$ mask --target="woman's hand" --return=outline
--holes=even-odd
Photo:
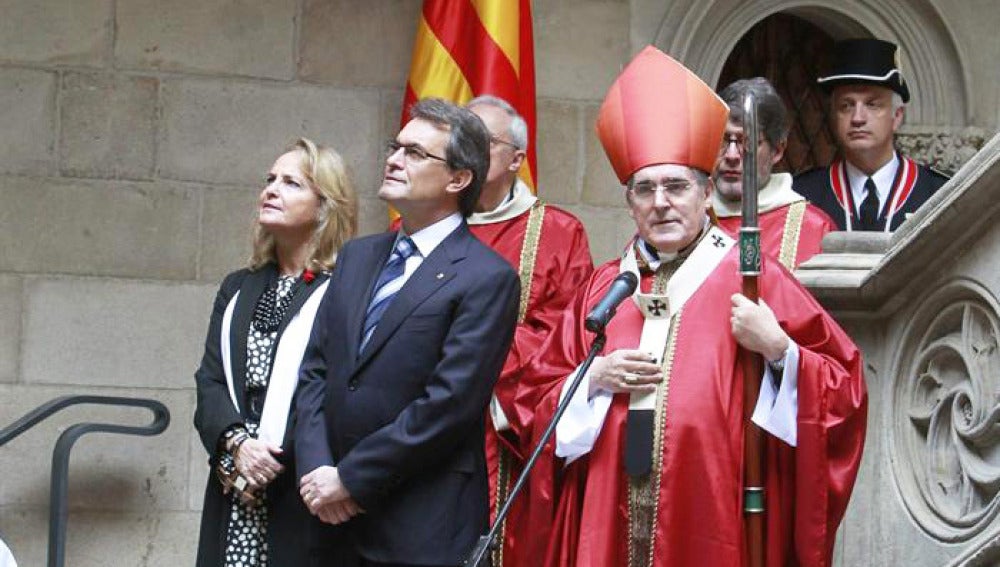
[[[251,490],[255,492],[260,491],[277,477],[285,468],[276,460],[276,456],[282,454],[282,448],[253,438],[248,438],[237,447],[234,456],[235,465],[237,470],[247,481]]]

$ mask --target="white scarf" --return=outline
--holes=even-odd
[[[258,430],[258,439],[280,446],[284,438],[291,402],[298,382],[299,368],[309,339],[316,313],[329,283],[329,279],[317,288],[290,321],[279,339],[275,352],[263,410]],[[230,338],[233,313],[239,295],[238,291],[228,303],[222,322],[221,341],[221,355],[229,392],[234,408],[239,412],[240,406],[235,390],[231,358]]]

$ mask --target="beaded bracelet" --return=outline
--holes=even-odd
[[[234,436],[231,443],[230,454],[235,458],[238,454],[238,452],[242,444],[250,438],[249,434],[245,431],[241,431]]]

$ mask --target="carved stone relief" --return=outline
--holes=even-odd
[[[901,152],[920,163],[925,164],[946,174],[952,175],[974,155],[985,144],[986,134],[982,129],[972,127],[956,130],[951,130],[929,127],[905,127],[896,135],[896,145]]]
[[[915,520],[932,536],[944,542],[961,542],[976,536],[997,516],[1000,506],[1000,322],[996,302],[989,293],[976,284],[962,280],[942,288],[923,304],[923,308],[911,320],[897,360],[893,396],[893,461],[895,475],[905,504]]]

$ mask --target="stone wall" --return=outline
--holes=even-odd
[[[167,403],[174,416],[167,433],[151,439],[102,435],[84,438],[75,450],[71,470],[68,564],[83,567],[106,565],[191,565],[207,460],[190,427],[194,401],[192,374],[200,358],[209,309],[218,281],[246,257],[253,205],[262,175],[287,142],[302,134],[340,149],[352,166],[361,194],[361,230],[367,233],[383,229],[386,209],[373,195],[381,172],[381,143],[396,132],[420,0],[0,0],[0,223],[0,422],[2,427],[44,401],[62,394],[91,393],[152,397]],[[661,18],[665,9],[681,15],[684,2],[656,0],[536,0],[535,9],[540,194],[579,215],[587,227],[596,261],[613,257],[632,231],[617,182],[592,132],[595,114],[607,87],[655,23],[661,40],[679,35],[690,22],[683,17]],[[145,422],[142,412],[76,408],[49,421],[0,449],[0,530],[23,566],[44,562],[49,459],[55,438],[67,424],[86,419]],[[996,42],[987,42],[1000,19],[990,0],[935,2],[967,61],[972,104],[968,122],[991,133],[997,127]],[[761,18],[773,6],[789,2],[757,2]]]

